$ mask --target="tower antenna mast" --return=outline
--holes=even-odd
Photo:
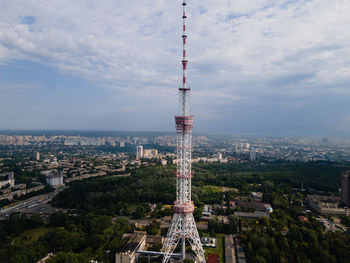
[[[180,114],[175,117],[175,121],[177,136],[177,145],[176,149],[177,155],[177,165],[175,174],[176,178],[176,200],[174,203],[174,215],[163,248],[164,255],[163,259],[163,263],[167,263],[170,259],[173,252],[179,243],[182,245],[182,260],[185,260],[186,246],[186,239],[197,257],[197,262],[205,263],[204,253],[193,214],[194,210],[194,204],[191,198],[191,179],[193,175],[191,166],[192,144],[192,132],[194,117],[190,115],[190,88],[187,84],[187,64],[186,43],[187,39],[186,28],[186,21],[187,17],[186,12],[186,0],[183,0],[182,4],[183,8],[183,31],[182,38],[183,42],[182,63],[183,72],[182,81],[182,85],[179,89],[180,110]]]

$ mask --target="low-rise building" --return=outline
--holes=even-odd
[[[307,198],[310,207],[315,211],[321,214],[345,215],[350,215],[350,209],[346,208],[343,208],[339,207],[340,201],[342,200],[338,197],[334,196],[326,196],[312,195],[308,195]]]
[[[257,211],[253,212],[234,212],[234,216],[240,217],[251,218],[268,218],[269,216],[269,214],[265,212]]]
[[[266,203],[258,202],[253,202],[241,201],[237,201],[235,204],[236,207],[242,207],[255,209],[257,211],[261,212],[265,212],[268,214],[272,213],[273,211],[273,209],[271,205]]]
[[[15,184],[14,173],[12,172],[6,172],[8,173],[4,173],[0,174],[0,188],[1,188],[8,185],[11,187],[13,187]]]
[[[119,254],[118,252],[115,256],[115,263],[133,263],[137,261],[137,253],[135,253],[139,250],[143,250],[145,248],[146,244],[146,238],[147,236],[145,232],[138,232],[140,233],[136,233],[132,234],[129,240],[125,246]]]
[[[154,158],[158,156],[158,150],[156,149],[144,149],[143,152],[143,158]]]
[[[79,176],[75,176],[70,178],[66,178],[65,181],[65,183],[68,183],[72,181],[81,180],[94,177],[105,176],[106,174],[106,172],[97,172],[99,173],[88,174],[84,174]],[[131,174],[125,174],[127,175],[122,175],[124,176],[128,176]]]
[[[251,194],[253,198],[254,201],[261,202],[263,197],[263,193],[261,192],[252,192]]]
[[[147,247],[152,247],[154,245],[159,244],[163,244],[164,240],[164,237],[159,235],[147,235],[146,239],[146,243]]]
[[[26,188],[10,192],[6,193],[7,194],[0,195],[0,200],[8,199],[9,200],[13,200],[14,197],[20,198],[19,197],[30,193],[33,192],[39,191],[45,188],[45,186],[41,184],[40,184],[36,186],[31,188],[26,189]]]

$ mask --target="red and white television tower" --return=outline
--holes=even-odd
[[[177,168],[175,173],[176,177],[176,200],[174,203],[174,214],[172,222],[167,234],[166,240],[162,249],[164,253],[163,263],[167,263],[170,259],[173,252],[179,243],[182,245],[182,259],[185,260],[185,254],[186,238],[197,258],[197,262],[205,263],[204,253],[193,214],[194,210],[194,204],[191,198],[191,179],[193,174],[191,167],[192,141],[192,130],[194,117],[190,115],[190,87],[187,86],[187,71],[186,44],[187,35],[186,34],[186,0],[183,0],[182,7],[183,5],[183,33],[182,37],[183,41],[183,56],[182,60],[183,76],[182,87],[179,88],[180,108],[180,116],[175,116],[175,120],[177,135]]]

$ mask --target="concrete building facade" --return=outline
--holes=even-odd
[[[63,174],[61,173],[52,173],[47,176],[47,184],[48,184],[53,187],[55,187],[60,186],[64,184],[63,179]]]
[[[4,187],[4,186],[8,185],[12,187],[15,185],[14,173],[12,172],[6,172],[8,173],[4,173],[0,174],[0,188]]]
[[[156,149],[144,149],[143,152],[143,157],[146,158],[152,158],[157,157],[158,154],[158,150]]]
[[[144,146],[140,145],[136,147],[136,159],[140,160],[141,159],[143,158],[143,147]]]
[[[137,262],[137,258],[138,254],[136,253],[138,250],[142,250],[145,248],[146,244],[146,237],[147,237],[146,233],[136,233],[131,236],[129,240],[121,252],[116,254],[115,257],[115,263],[133,263]]]
[[[348,206],[350,206],[350,170],[347,170],[342,174],[341,185],[342,202]]]

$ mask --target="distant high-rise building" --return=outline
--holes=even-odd
[[[238,151],[243,150],[249,150],[250,146],[250,144],[245,142],[242,143],[242,142],[238,143],[233,144],[234,150],[237,150],[235,151],[240,150]]]
[[[342,202],[347,205],[350,206],[350,170],[348,170],[343,173],[342,174],[341,186]]]
[[[48,175],[47,176],[47,184],[48,184],[53,187],[55,187],[60,186],[64,184],[63,179],[63,174],[60,172],[55,172],[53,173],[52,173]]]
[[[218,160],[222,160],[223,158],[222,153],[219,152],[217,155],[218,156]]]
[[[250,155],[249,156],[251,161],[255,161],[256,159],[256,149],[254,147],[250,147]]]
[[[124,141],[120,141],[120,148],[124,148],[125,146],[125,142]]]
[[[241,143],[241,149],[243,149],[248,150],[250,148],[250,144],[248,143]]]
[[[136,147],[136,159],[141,160],[139,159],[143,158],[143,147],[144,146],[140,145]]]
[[[34,160],[39,161],[40,159],[40,153],[38,152],[34,152],[33,156]]]

